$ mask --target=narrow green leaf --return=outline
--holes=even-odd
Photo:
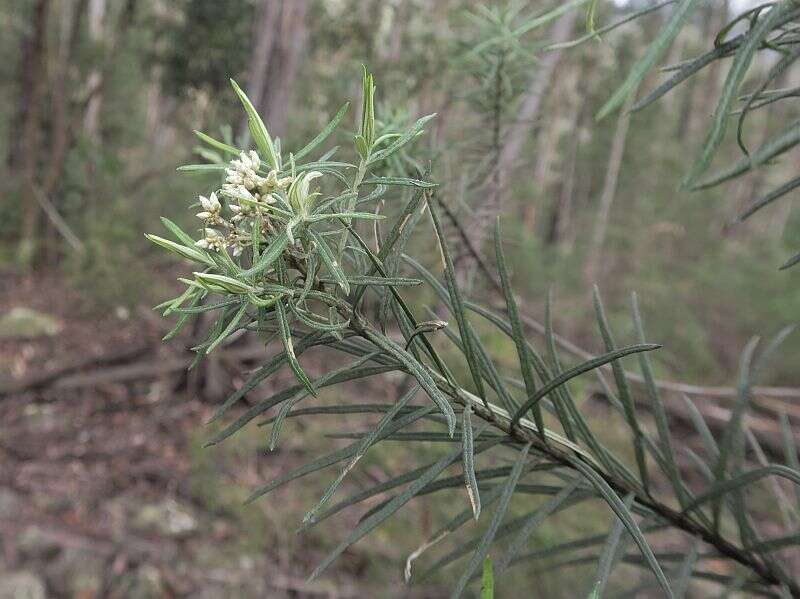
[[[348,404],[316,406],[295,409],[287,414],[287,418],[301,417],[311,415],[337,415],[360,414],[384,414],[394,408],[395,404],[384,403],[382,404]],[[275,417],[272,416],[259,423],[259,426],[265,426],[275,421]],[[417,409],[412,406],[400,410],[400,414]]]
[[[684,403],[687,408],[687,412],[710,458],[716,460],[719,454],[719,450],[716,442],[702,415],[689,397],[683,394]]]
[[[636,413],[634,401],[628,385],[624,369],[618,361],[614,359],[611,363],[613,373],[624,411],[625,417],[634,437],[634,443],[635,455],[641,481],[646,493],[649,489],[649,479],[643,439],[643,434],[639,425],[639,420]],[[610,352],[615,349],[615,343],[606,318],[598,287],[594,285],[593,290],[593,300],[598,324],[606,350]]]
[[[397,511],[418,493],[421,489],[434,480],[461,454],[461,448],[459,447],[444,456],[414,481],[401,493],[396,496],[380,510],[358,524],[345,540],[338,545],[314,570],[309,578],[312,580],[317,578],[339,555]],[[485,425],[481,428],[481,432],[488,426]]]
[[[745,156],[732,165],[691,186],[691,190],[703,190],[717,185],[741,175],[769,161],[796,146],[800,141],[800,119],[789,124],[778,134],[767,141],[749,156]]]
[[[385,216],[376,214],[369,212],[340,212],[338,213],[326,213],[316,214],[312,216],[309,216],[304,219],[307,222],[316,222],[325,220],[342,219],[380,220],[384,220]]]
[[[241,150],[223,142],[219,141],[204,133],[197,130],[193,130],[194,134],[208,144],[217,149],[237,156],[241,151]]]
[[[249,503],[289,482],[338,463],[352,456],[359,444],[357,442],[335,451],[331,452],[312,462],[304,464],[271,481],[267,484],[255,490],[244,503]],[[381,437],[388,435],[407,426],[428,414],[433,410],[430,406],[422,407],[407,415],[397,419],[386,429]]]
[[[655,350],[663,347],[656,344],[635,344],[610,351],[565,371],[549,381],[541,388],[534,393],[512,418],[512,423],[517,424],[530,407],[534,405],[554,389],[579,375],[597,368],[614,360],[636,353]]]
[[[398,186],[407,186],[427,189],[436,187],[438,184],[431,182],[418,179],[403,177],[392,177],[385,176],[381,177],[372,177],[363,181],[362,184],[375,185]]]
[[[183,310],[192,309],[201,299],[203,297],[202,293],[195,293],[186,309],[178,309],[181,310],[180,315],[172,329],[162,337],[162,341],[167,341],[175,337],[179,332],[187,321],[191,314]]]
[[[462,296],[456,280],[454,265],[444,233],[439,214],[439,209],[435,201],[429,201],[428,205],[438,240],[440,250],[444,259],[445,276],[451,301],[452,310],[458,325],[459,332],[464,348],[464,352],[477,395],[482,398],[486,397],[479,363],[472,345],[472,339],[468,329],[468,321],[465,315]]]
[[[777,480],[771,480],[772,493],[780,511],[783,524],[786,529],[790,530],[794,528],[794,524],[800,517],[800,509],[795,515],[796,506],[786,495],[782,486]],[[756,437],[748,428],[745,433],[759,465],[766,466],[770,463]],[[797,505],[800,505],[799,501]]]
[[[373,153],[368,160],[368,164],[373,164],[389,157],[410,142],[423,133],[423,128],[426,123],[437,115],[431,114],[417,120],[415,124],[400,137],[395,140],[394,142],[384,149]]]
[[[528,398],[522,408],[518,409],[513,421],[515,425],[528,410],[532,409],[534,418],[539,433],[544,439],[544,423],[542,413],[537,400],[544,396],[544,393],[534,402],[533,398],[537,396],[537,391],[529,354],[524,336],[524,332],[520,321],[516,302],[511,285],[503,250],[499,216],[495,224],[495,252],[497,265],[512,331],[513,339],[516,347],[522,375]]]
[[[174,311],[180,313],[190,315],[195,314],[199,314],[213,311],[241,303],[241,298],[231,298],[231,299],[219,302],[197,306],[191,305],[187,307],[179,308],[175,308]]]
[[[454,411],[449,401],[440,391],[424,366],[417,361],[413,356],[389,338],[374,331],[367,330],[364,335],[377,346],[388,354],[394,356],[416,379],[431,399],[447,419],[448,432],[451,437],[454,435],[456,419]]]
[[[761,209],[800,186],[800,177],[796,177],[772,190],[760,198],[751,203],[749,207],[739,214],[736,220],[740,223],[744,221]]]
[[[316,521],[316,515],[333,495],[348,474],[371,446],[375,443],[383,432],[400,412],[415,396],[418,391],[419,387],[415,386],[410,390],[401,396],[390,410],[386,412],[373,430],[360,441],[353,456],[341,470],[336,479],[332,482],[316,505],[307,512],[303,520],[304,525]]]
[[[592,593],[592,598],[599,599],[602,597],[608,582],[610,575],[618,556],[618,548],[624,527],[620,518],[614,516],[611,528],[601,555],[596,575],[596,581]],[[623,502],[626,509],[630,510],[634,497],[630,493]]]
[[[268,246],[251,268],[243,271],[242,274],[247,277],[252,277],[261,273],[273,265],[274,262],[279,258],[286,248],[289,241],[287,231],[283,231],[269,240]]]
[[[474,458],[474,440],[471,419],[472,407],[469,403],[464,409],[462,413],[462,433],[463,437],[462,444],[463,449],[462,456],[463,467],[466,487],[475,520],[478,521],[481,510],[481,500],[477,480],[475,475]]]
[[[417,286],[422,284],[422,280],[403,277],[389,277],[359,276],[347,276],[348,283],[352,285],[379,286],[393,286],[398,287]],[[325,282],[330,282],[331,280],[324,277],[320,279]]]
[[[242,303],[241,307],[237,311],[218,337],[206,348],[205,353],[209,354],[232,333],[246,312],[248,305],[247,303]]]
[[[215,266],[214,261],[204,252],[194,247],[185,246],[152,234],[145,234],[145,237],[152,242],[160,246],[189,260],[210,266]]]
[[[279,331],[290,367],[295,375],[296,379],[306,388],[311,395],[316,397],[317,393],[312,383],[300,365],[294,350],[293,342],[285,307],[281,301],[275,303],[275,310],[277,317],[279,327]]]
[[[705,492],[699,495],[685,508],[684,512],[689,512],[695,510],[705,503],[716,500],[734,490],[746,487],[768,476],[777,476],[793,482],[796,487],[800,485],[800,471],[781,465],[771,464],[768,466],[760,467],[735,475],[713,486]]]
[[[787,415],[781,412],[780,418],[783,448],[786,465],[797,472],[800,472],[800,458],[798,458],[798,450],[793,431]],[[800,514],[800,487],[795,487],[795,494],[797,501],[797,509]]]
[[[678,572],[677,580],[674,585],[674,593],[675,599],[683,599],[685,596],[692,578],[692,574],[698,558],[698,553],[697,544],[693,543]]]
[[[226,166],[225,164],[191,164],[179,166],[176,170],[180,172],[221,173],[225,170]]]
[[[549,289],[546,299],[545,310],[545,330],[544,332],[548,355],[553,373],[557,376],[562,370],[555,343],[555,336],[553,331],[552,316],[552,289]],[[568,394],[566,387],[562,386],[557,389],[556,393],[552,396],[553,402],[557,412],[558,418],[568,439],[574,442],[576,438],[570,413],[571,408],[568,404],[572,403],[571,397]]]
[[[634,12],[615,22],[589,32],[577,39],[566,42],[551,44],[542,49],[546,52],[572,48],[594,39],[601,35],[639,18],[647,14],[658,10],[670,4],[672,4],[677,0],[666,0],[653,6],[649,6],[643,9]]]
[[[194,247],[195,240],[181,229],[179,226],[172,221],[162,216],[160,219],[163,225],[183,244],[190,247]]]
[[[750,373],[753,354],[760,339],[754,337],[748,343],[742,353],[739,366],[739,381],[737,387],[737,398],[731,411],[730,419],[725,427],[722,439],[719,446],[719,455],[714,468],[715,482],[718,484],[725,480],[730,459],[735,461],[734,467],[739,465],[741,453],[744,448],[743,421],[751,399],[751,390]],[[713,504],[714,531],[719,529],[720,512],[722,507],[720,501]]]
[[[729,70],[718,101],[712,120],[712,124],[700,155],[694,162],[683,182],[684,186],[689,187],[706,171],[717,149],[721,143],[726,131],[731,109],[740,85],[751,63],[756,52],[768,34],[791,6],[791,2],[786,1],[774,5],[767,13],[765,17],[761,17],[750,30],[737,50],[732,64]]]
[[[649,567],[656,577],[666,596],[672,599],[673,594],[668,581],[655,556],[640,529],[634,520],[630,511],[610,486],[606,482],[593,468],[577,458],[569,458],[569,462],[591,483],[617,516],[634,539]]]
[[[230,82],[235,92],[243,105],[248,117],[248,126],[258,149],[262,157],[266,159],[271,168],[280,170],[281,165],[272,140],[263,121],[253,105],[245,93],[235,81],[231,78]]]
[[[716,46],[714,49],[702,55],[683,64],[677,72],[653,90],[637,101],[631,109],[632,113],[648,106],[657,100],[684,81],[688,79],[713,62],[737,47],[741,42],[744,36],[740,35],[729,41]]]
[[[624,82],[598,112],[597,119],[603,118],[622,105],[625,100],[638,86],[656,62],[671,45],[680,30],[698,4],[698,0],[681,0],[669,20],[661,29],[655,40],[651,42],[643,56],[635,63]]]
[[[231,293],[239,295],[257,291],[257,289],[232,277],[211,273],[194,272],[195,280],[208,290],[214,292]]]
[[[740,148],[745,154],[749,154],[744,142],[743,135],[744,124],[748,115],[753,108],[754,103],[772,82],[780,78],[790,66],[794,64],[800,56],[800,46],[786,54],[772,67],[757,88],[751,93],[740,111],[737,126],[737,141]]]
[[[494,599],[494,579],[492,561],[488,555],[484,560],[483,564],[482,579],[481,584],[480,599]]]
[[[648,355],[641,352],[638,357],[647,395],[650,400],[655,417],[659,440],[659,449],[666,468],[666,473],[672,485],[674,491],[681,505],[685,505],[687,497],[686,489],[682,481],[672,445],[671,438],[666,411],[656,385]],[[644,343],[646,339],[644,327],[639,308],[637,295],[634,291],[631,296],[631,305],[635,329],[640,343]]]
[[[785,270],[795,265],[799,262],[800,262],[800,253],[798,253],[786,261],[780,268],[780,270]]]
[[[312,229],[308,229],[309,236],[313,239],[318,251],[318,255],[321,259],[323,263],[345,293],[349,293],[350,289],[347,279],[341,267],[332,251],[320,234]]]
[[[518,37],[535,29],[540,28],[550,23],[574,9],[576,9],[585,4],[591,0],[568,0],[541,14],[524,22],[513,31],[513,36]],[[472,52],[477,51],[473,48]]]
[[[505,483],[498,504],[493,514],[492,519],[477,548],[451,594],[451,599],[458,599],[462,595],[474,572],[487,556],[490,547],[506,513],[513,493],[524,467],[531,446],[530,442],[519,451],[511,473]]]

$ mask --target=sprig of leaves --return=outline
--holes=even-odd
[[[239,331],[263,333],[278,343],[277,351],[219,406],[213,420],[220,421],[233,411],[233,419],[209,439],[209,445],[219,444],[266,413],[261,425],[272,424],[268,445],[274,448],[283,427],[293,419],[353,415],[378,418],[370,430],[336,430],[331,439],[352,439],[351,443],[286,472],[253,492],[250,502],[289,482],[337,465],[341,468],[301,524],[305,529],[374,498],[381,498],[311,574],[319,577],[342,553],[418,497],[460,489],[465,497],[454,516],[408,558],[406,575],[411,578],[411,563],[464,532],[455,549],[428,564],[419,579],[468,557],[451,594],[459,598],[480,577],[483,597],[491,597],[505,571],[541,554],[525,550],[533,531],[549,516],[593,498],[602,500],[615,515],[609,534],[584,538],[550,548],[553,554],[569,553],[564,563],[588,559],[571,553],[603,543],[593,594],[600,597],[617,562],[647,566],[666,595],[682,596],[691,578],[710,575],[696,566],[700,555],[693,549],[681,563],[677,583],[671,583],[662,565],[666,557],[651,548],[647,535],[670,527],[711,545],[717,552],[751,571],[749,586],[769,592],[779,586],[800,592],[783,574],[771,548],[797,545],[797,535],[766,539],[742,513],[747,491],[767,477],[780,477],[800,486],[797,456],[789,425],[783,423],[786,464],[763,463],[747,470],[743,448],[749,377],[742,378],[742,394],[725,437],[717,444],[698,411],[689,412],[709,448],[709,462],[697,456],[699,469],[708,475],[708,485],[692,494],[683,481],[665,412],[655,388],[648,353],[660,346],[646,342],[638,308],[633,304],[638,344],[617,347],[597,296],[597,318],[605,353],[578,364],[562,364],[553,340],[550,302],[547,308],[547,360],[538,354],[520,321],[498,225],[495,242],[497,265],[507,308],[507,320],[469,300],[459,286],[428,175],[397,177],[380,170],[386,159],[418,138],[428,117],[423,117],[401,134],[381,134],[375,114],[375,84],[365,68],[361,116],[353,151],[357,163],[330,161],[330,153],[309,162],[301,162],[331,136],[346,112],[347,103],[321,132],[286,161],[239,86],[233,86],[245,109],[255,144],[267,161],[253,165],[259,181],[230,229],[242,251],[230,255],[226,244],[199,248],[193,238],[170,221],[163,222],[176,241],[149,235],[151,241],[198,266],[181,294],[157,307],[180,316],[171,337],[193,316],[215,315],[206,339],[196,347],[199,360]],[[603,444],[570,392],[571,380],[611,362],[620,399],[609,396],[611,405],[634,440],[636,472]],[[370,450],[387,441],[443,445],[431,461],[366,488],[330,506],[331,500]],[[327,387],[395,372],[416,384],[391,403],[315,403]],[[420,280],[403,276],[401,255],[411,227],[419,221],[426,201],[444,260],[444,284],[414,261]],[[387,235],[372,248],[358,231],[359,221],[376,219],[376,213],[355,208],[377,200],[391,187],[417,188]],[[650,441],[619,361],[637,353],[657,422],[658,442]],[[475,314],[515,343],[519,376],[508,376],[496,364],[473,321]],[[438,319],[419,323],[404,294],[412,286],[427,286],[455,316],[455,328]],[[345,353],[353,360],[311,377],[301,363],[305,351],[322,345],[330,358]],[[287,364],[297,382],[243,408],[238,404]],[[682,512],[653,496],[655,469],[672,484]],[[498,540],[512,536],[510,547],[494,568],[489,557]],[[200,140],[235,158],[241,151],[199,133]],[[459,352],[445,355],[433,336],[450,339]],[[722,536],[728,519],[739,526],[739,541]],[[510,458],[511,466],[484,465],[485,455]],[[488,526],[476,531],[472,523],[491,510]],[[380,326],[375,326],[367,297],[379,306]],[[530,497],[546,496],[544,504],[531,509]],[[239,196],[231,195],[216,209],[226,210]],[[626,554],[626,539],[632,539],[638,554]],[[711,579],[730,586],[732,577],[713,575]],[[245,153],[239,169],[256,160]],[[655,458],[655,468],[646,462],[648,454]],[[750,365],[751,347],[742,365]],[[457,370],[446,362],[461,361]]]

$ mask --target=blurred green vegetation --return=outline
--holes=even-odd
[[[664,20],[657,12],[597,41],[561,53],[552,77],[541,83],[541,107],[533,123],[517,122],[517,110],[542,64],[549,28],[522,38],[526,53],[515,59],[503,111],[495,116],[485,74],[467,60],[480,32],[470,14],[482,14],[473,0],[282,0],[272,21],[265,1],[145,0],[21,0],[0,5],[0,146],[0,269],[32,276],[56,272],[81,291],[87,309],[105,313],[117,306],[153,305],[174,278],[169,263],[141,234],[159,229],[158,216],[165,215],[190,231],[199,227],[184,208],[194,194],[215,189],[218,179],[174,173],[179,164],[199,162],[193,128],[236,142],[244,140],[241,113],[227,78],[242,82],[284,147],[294,148],[319,130],[346,99],[359,97],[359,65],[368,64],[379,82],[380,118],[390,128],[434,111],[438,113],[414,154],[430,161],[444,201],[466,221],[486,197],[481,183],[493,150],[492,119],[506,132],[527,128],[522,150],[506,168],[501,212],[514,283],[528,313],[541,319],[548,289],[555,290],[557,331],[592,351],[602,347],[593,320],[586,266],[617,123],[614,117],[595,122],[593,115],[623,79],[628,67]],[[665,345],[655,358],[658,376],[712,384],[731,382],[740,350],[751,335],[770,335],[800,314],[800,297],[793,288],[795,275],[776,268],[800,242],[800,217],[787,198],[741,226],[729,224],[741,206],[783,180],[798,164],[795,156],[722,187],[692,194],[676,189],[703,137],[720,75],[714,71],[632,117],[596,277],[620,343],[634,340],[628,300],[631,291],[638,292],[650,339]],[[225,470],[265,443],[258,430],[212,453],[192,444],[191,492],[210,512],[221,511],[241,523],[241,543],[253,551],[293,540],[293,535],[272,525],[259,506],[240,506],[249,488],[229,480]],[[410,549],[422,538],[417,521],[424,510],[449,512],[446,501],[421,501],[419,507],[381,529],[371,543]],[[600,509],[588,516],[570,512],[547,521],[538,534],[551,542],[561,539],[561,528],[585,533],[606,530],[609,514]],[[669,55],[673,63],[707,49],[702,29],[721,18],[724,2],[689,27]],[[589,564],[573,576],[536,575],[544,597],[570,597],[585,590],[595,565]],[[792,337],[760,383],[798,385],[795,364],[800,338]],[[442,269],[428,221],[422,219],[408,249],[438,275]],[[798,113],[791,105],[752,116],[746,131],[756,141]],[[301,485],[283,519],[296,523],[325,487]],[[43,192],[83,249],[73,249],[38,204],[30,185]],[[365,457],[365,468],[393,469],[409,458],[386,444]],[[514,365],[513,344],[498,335],[485,340],[500,364]],[[26,209],[35,215],[33,261],[21,255]],[[385,579],[401,553],[393,549],[369,564]],[[597,21],[607,22],[624,11],[619,2],[600,3]],[[358,110],[353,107],[336,142],[348,147]],[[338,522],[313,538],[323,549],[341,535]],[[478,297],[490,296],[489,287],[478,273],[469,292]],[[500,597],[526,580],[518,573],[500,583]],[[33,60],[41,91],[37,99],[26,77]],[[541,2],[519,2],[521,16],[542,12]],[[719,156],[720,164],[735,160],[739,151],[729,142]],[[568,32],[571,39],[585,33],[580,16]],[[417,304],[437,307],[435,298],[421,291]],[[383,209],[391,216],[403,200],[397,196]],[[67,138],[62,157],[54,146],[60,134]],[[31,139],[23,126],[31,119],[36,134]],[[58,105],[63,102],[66,124],[58,122]],[[99,110],[96,124],[89,117],[90,105]],[[440,523],[442,513],[423,516]],[[36,13],[47,15],[39,28]],[[23,154],[33,145],[28,163]]]

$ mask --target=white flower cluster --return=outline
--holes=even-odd
[[[252,150],[240,154],[238,159],[232,160],[226,170],[226,178],[220,192],[238,203],[228,203],[228,208],[232,214],[229,220],[223,217],[221,204],[215,191],[208,197],[200,196],[199,200],[202,210],[196,216],[205,222],[204,238],[195,243],[198,247],[215,251],[223,251],[230,247],[234,256],[241,254],[244,248],[244,243],[250,239],[250,230],[240,226],[245,219],[255,216],[257,211],[261,213],[266,223],[268,205],[275,203],[274,192],[285,190],[292,181],[291,177],[279,178],[276,170],[270,171],[265,178],[257,173],[261,163],[258,153]],[[222,227],[228,231],[224,234],[215,227]]]
[[[258,203],[262,202],[268,204],[274,203],[275,199],[271,194],[276,191],[286,189],[292,181],[291,177],[279,178],[277,171],[271,170],[265,178],[257,173],[261,163],[257,152],[251,150],[250,152],[242,152],[238,159],[231,161],[230,166],[226,171],[226,179],[222,189],[222,194],[234,199],[239,203],[230,207],[235,214],[234,221],[238,221],[249,216],[253,215]]]

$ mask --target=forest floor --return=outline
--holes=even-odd
[[[0,597],[286,597],[441,596],[446,593],[432,585],[411,591],[399,582],[401,555],[381,533],[345,553],[322,581],[308,582],[305,577],[355,522],[358,514],[346,513],[322,533],[316,529],[299,536],[296,531],[304,513],[324,490],[328,476],[287,486],[248,506],[242,502],[254,488],[325,450],[324,435],[305,430],[301,438],[285,430],[282,446],[267,455],[265,429],[246,430],[219,447],[201,448],[211,431],[204,425],[216,406],[207,396],[225,391],[227,374],[238,382],[244,369],[222,358],[212,386],[212,368],[207,369],[204,383],[187,379],[184,368],[157,370],[162,365],[189,363],[181,341],[158,349],[164,325],[151,317],[118,310],[98,319],[97,311],[84,309],[79,295],[54,277],[7,280],[0,292],[0,313],[19,306],[55,317],[56,329],[43,336],[10,335],[0,339],[0,382],[15,384],[36,379],[37,375],[80,363],[85,366],[43,386],[0,397]],[[91,367],[91,356],[127,356],[126,364]],[[382,477],[386,472],[369,464],[362,476]],[[152,347],[156,357],[136,354],[139,347]],[[425,531],[416,525],[411,539]],[[287,382],[281,376],[271,385]]]
[[[254,489],[344,443],[325,436],[342,425],[330,416],[286,422],[279,447],[270,453],[266,448],[269,429],[248,426],[219,446],[202,447],[216,429],[205,424],[221,401],[266,356],[263,343],[243,337],[220,349],[189,374],[191,331],[167,344],[159,341],[169,326],[147,307],[99,309],[90,305],[57,275],[31,278],[0,277],[0,317],[22,308],[47,319],[43,327],[27,320],[19,331],[9,331],[0,318],[0,598],[79,597],[203,597],[443,597],[456,572],[449,571],[432,583],[406,587],[401,581],[401,567],[407,554],[466,502],[465,493],[453,491],[445,500],[422,496],[368,537],[346,551],[319,581],[306,580],[316,564],[355,526],[364,508],[352,508],[302,534],[296,534],[304,514],[321,496],[334,474],[331,469],[283,486],[250,505],[243,502]],[[420,443],[411,455],[391,442],[371,450],[351,474],[341,494],[384,480],[434,456],[437,448]],[[540,528],[542,547],[564,539],[565,533],[598,534],[608,529],[609,513],[601,508],[557,517]],[[584,569],[561,573],[536,573],[541,597],[572,597],[586,588],[594,568],[590,562]],[[319,401],[387,401],[397,380],[385,377],[327,391]],[[258,400],[291,383],[292,374],[282,371],[249,395]],[[313,375],[331,366],[329,359],[308,351],[302,361]],[[608,414],[603,401],[584,404],[591,418],[605,421]],[[347,430],[368,428],[368,420],[346,416]],[[688,443],[696,444],[688,428],[675,427]],[[623,448],[627,441],[612,434],[609,446]]]

